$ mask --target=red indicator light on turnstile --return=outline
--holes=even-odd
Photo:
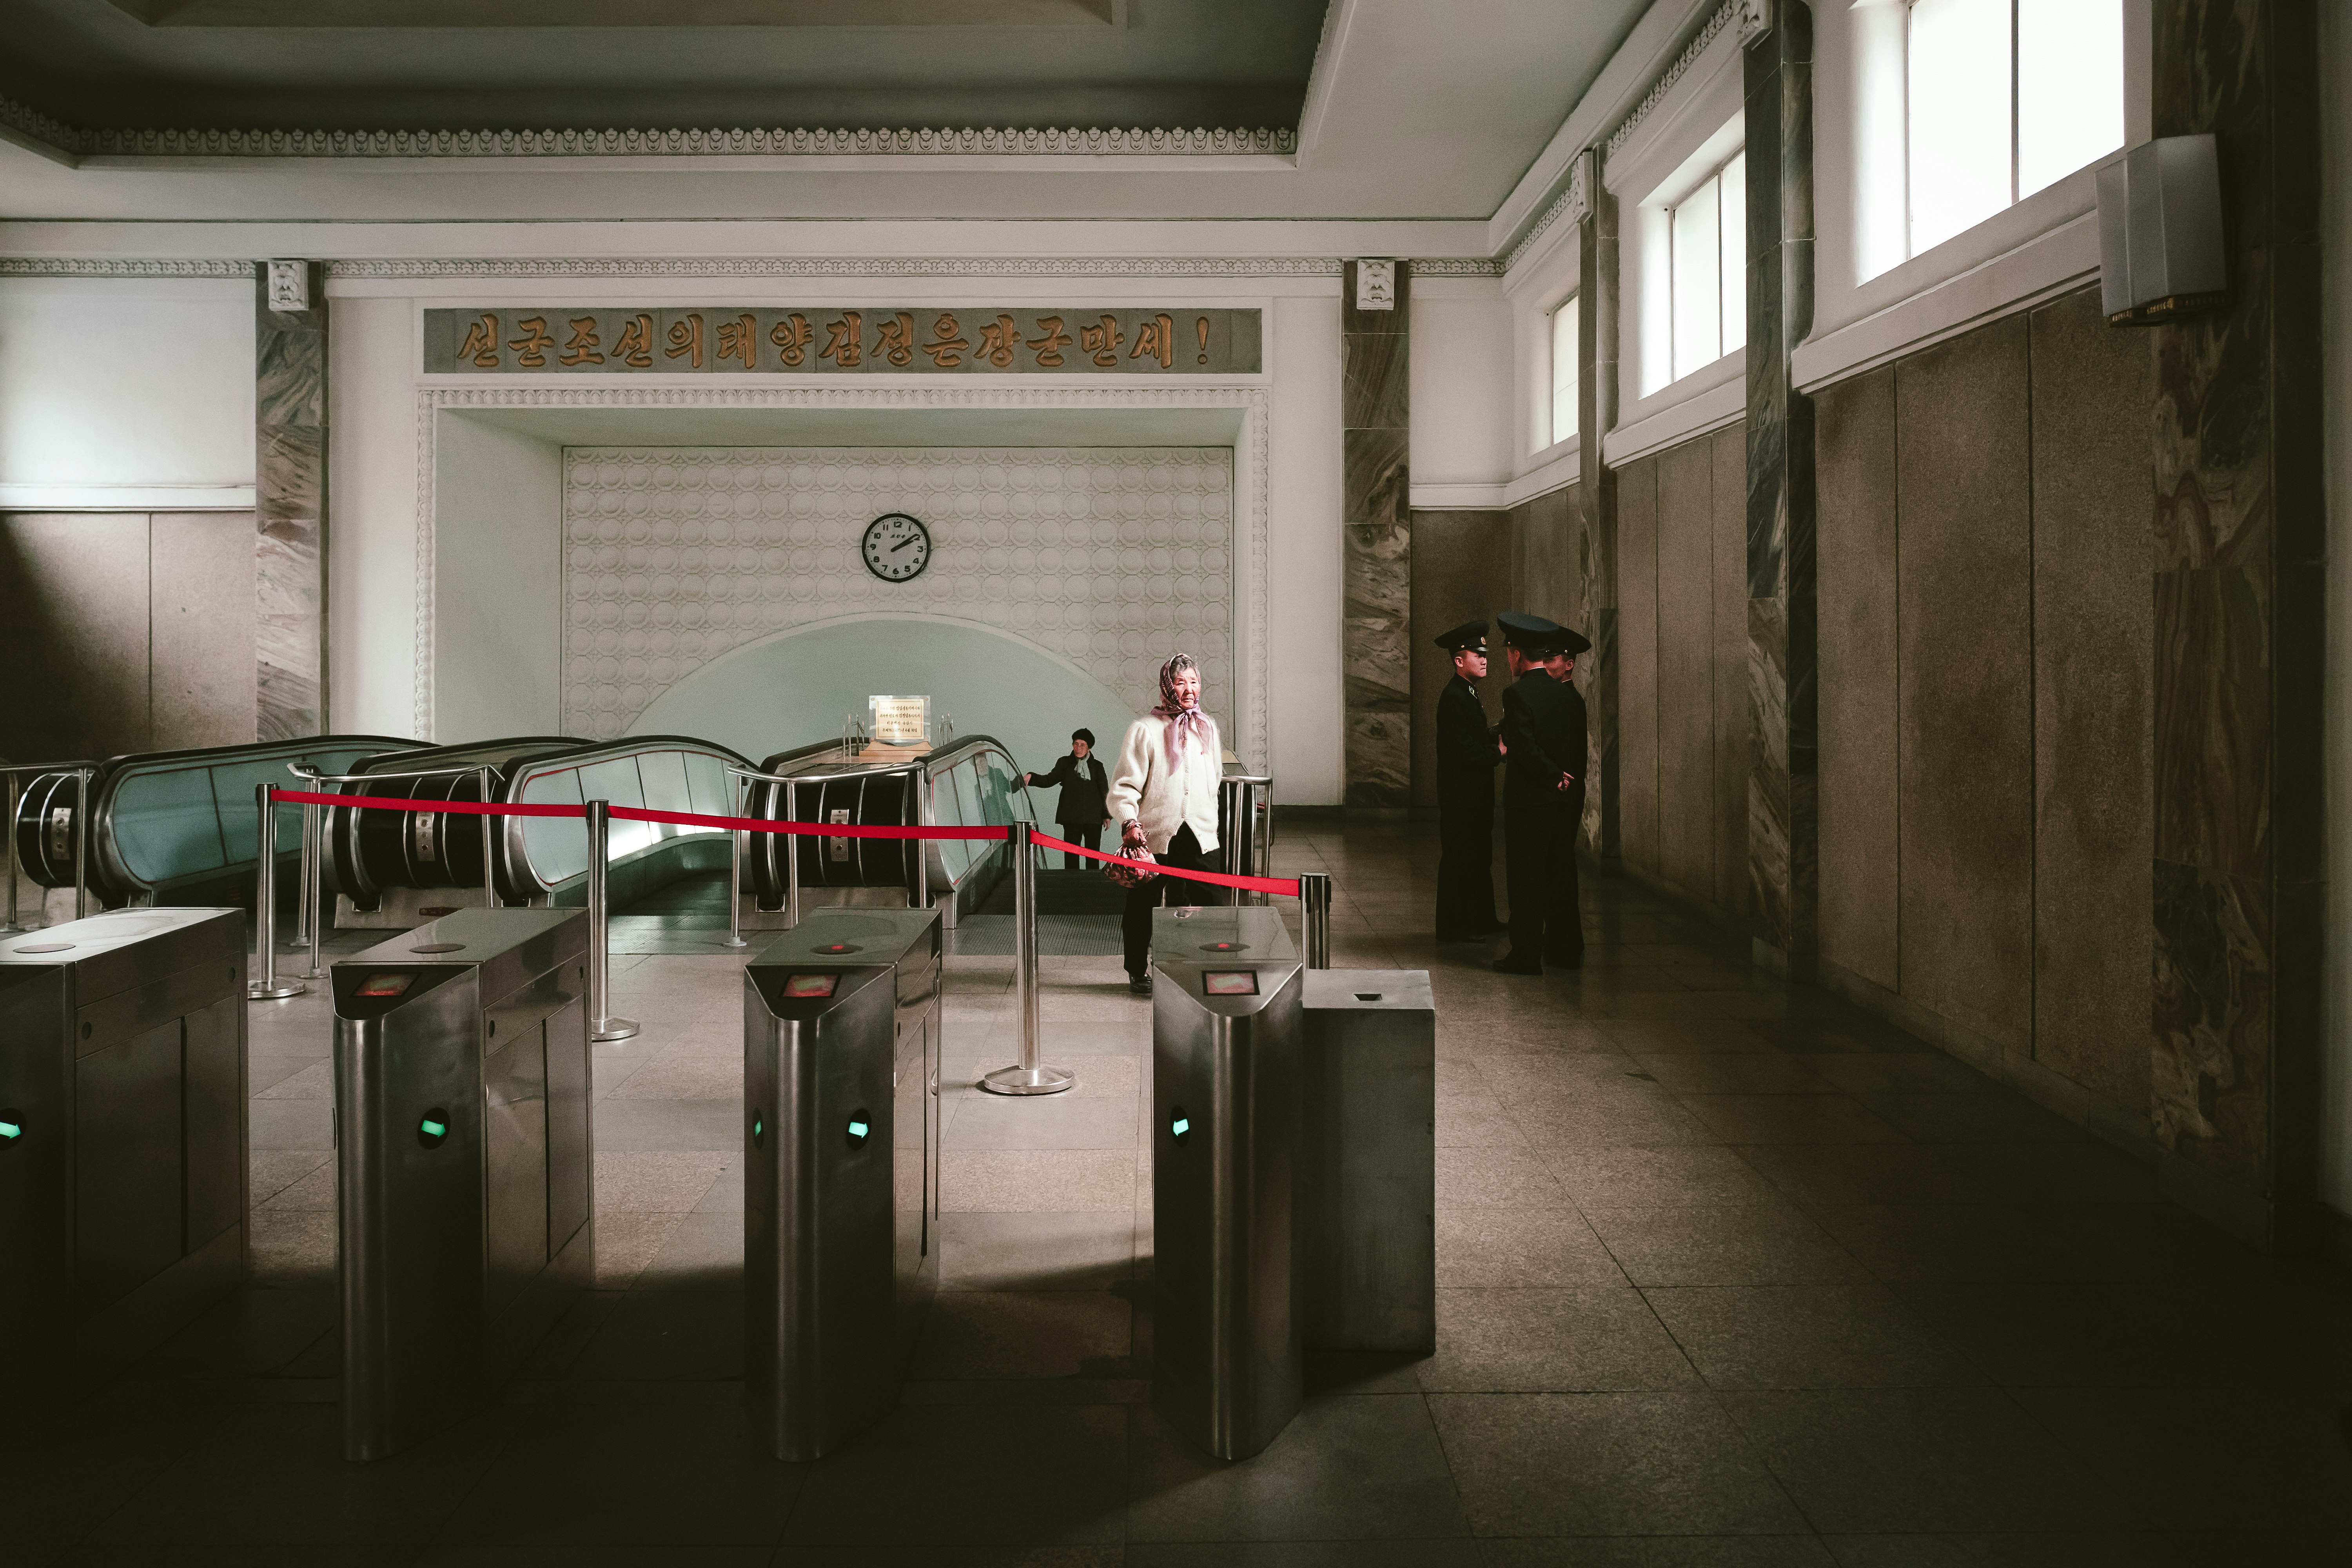
[[[411,984],[414,976],[404,973],[380,973],[368,976],[355,994],[360,996],[396,996],[404,994]]]
[[[787,977],[782,994],[789,998],[821,998],[834,995],[839,976],[835,973],[795,973]]]
[[[1234,972],[1210,972],[1203,974],[1203,992],[1209,995],[1255,995],[1259,994],[1256,972],[1251,970]]]
[[[847,954],[861,951],[860,945],[845,942],[835,942],[816,947],[812,951],[829,955]]]

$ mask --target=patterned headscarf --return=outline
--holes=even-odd
[[[1207,748],[1210,721],[1199,707],[1184,708],[1175,690],[1175,678],[1181,670],[1199,674],[1196,661],[1188,654],[1180,652],[1172,656],[1160,668],[1159,681],[1161,702],[1150,711],[1168,721],[1167,732],[1171,770],[1180,767],[1181,750],[1188,737],[1197,740],[1203,748]]]

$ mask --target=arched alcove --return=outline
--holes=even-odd
[[[1114,752],[1134,714],[1118,694],[1043,651],[992,629],[945,619],[892,616],[836,621],[784,634],[741,648],[689,675],[653,701],[630,728],[633,733],[683,733],[718,741],[757,759],[787,747],[837,735],[850,711],[864,719],[870,694],[929,695],[934,719],[951,714],[959,733],[988,733],[1004,742],[1024,767],[1043,770],[1067,748],[1068,732],[1080,725],[1093,729],[1105,750]]]

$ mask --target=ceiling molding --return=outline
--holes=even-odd
[[[209,279],[226,279],[251,281],[256,274],[254,260],[222,258],[77,258],[0,257],[0,278]]]
[[[1742,14],[1741,0],[1726,0],[1714,11],[1671,65],[1661,74],[1629,115],[1608,135],[1603,156],[1614,155],[1712,42]]]
[[[1309,73],[1294,151],[1304,164],[1317,143],[1331,101],[1337,74],[1359,0],[1329,0]]]
[[[1532,250],[1549,231],[1563,220],[1572,225],[1581,220],[1591,208],[1587,173],[1591,160],[1580,156],[1573,163],[1567,186],[1518,240],[1496,269],[1505,274]]]
[[[867,277],[1293,277],[1339,276],[1344,263],[1337,258],[377,258],[328,261],[329,279],[604,279]]]
[[[10,99],[0,97],[0,126],[79,158],[409,159],[682,157],[988,157],[1115,158],[1288,156],[1296,152],[1297,134],[1291,129],[888,129],[883,130],[733,129],[348,132],[261,130],[154,130],[73,127]]]
[[[1408,258],[1407,263],[1411,274],[1415,277],[1453,276],[1493,277],[1500,275],[1504,269],[1502,263],[1491,258]]]

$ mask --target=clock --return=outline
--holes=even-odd
[[[862,554],[869,572],[887,582],[905,582],[925,570],[931,550],[931,541],[925,525],[908,514],[895,512],[879,516],[867,525],[863,537]]]

